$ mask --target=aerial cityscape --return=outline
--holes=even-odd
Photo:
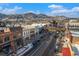
[[[75,3],[0,3],[0,56],[79,56],[79,4]]]

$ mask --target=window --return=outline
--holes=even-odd
[[[0,52],[2,49],[2,45],[1,47],[2,41],[2,37],[0,35]]]
[[[2,42],[2,37],[0,35],[0,45]]]
[[[16,45],[16,50],[22,47],[23,47],[23,39],[21,38],[19,38],[15,40],[15,45],[16,43],[15,47]]]
[[[5,54],[9,54],[11,51],[10,39],[9,35],[6,35],[4,40],[5,40],[4,44],[5,43],[3,46],[3,51]]]
[[[27,35],[26,34],[25,30],[23,33],[23,36]]]

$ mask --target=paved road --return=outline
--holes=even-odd
[[[56,32],[53,32],[51,36],[50,37],[51,41],[48,52],[46,55],[49,56],[53,56],[55,52],[56,42],[57,39],[56,34],[57,36]]]
[[[37,47],[33,48],[29,53],[29,54],[27,54],[27,56],[32,56],[36,51],[38,51],[38,50],[43,44],[45,40],[45,38],[48,39],[46,38],[47,37],[47,33],[46,34],[45,33],[43,35],[45,36],[41,38],[41,41],[40,44]],[[46,37],[45,37],[46,36]]]
[[[50,50],[53,45],[53,48],[55,48],[55,44],[56,40],[55,37],[56,33],[55,32],[51,34],[53,35],[51,35],[47,38],[46,36],[45,39],[48,39],[42,42],[41,43],[38,47],[32,50],[28,55],[35,56],[40,56],[45,52],[43,51],[47,48],[51,41],[52,41],[52,43],[50,47],[49,46]],[[51,55],[49,53],[46,55]],[[48,35],[47,34],[47,36],[48,36]]]

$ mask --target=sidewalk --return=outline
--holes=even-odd
[[[71,49],[71,44],[68,38],[64,38],[63,46],[61,52],[63,56],[72,56],[73,54],[72,47]]]

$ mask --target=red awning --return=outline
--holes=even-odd
[[[70,48],[64,47],[66,48],[62,48],[62,55],[65,56],[71,56],[71,53]]]

